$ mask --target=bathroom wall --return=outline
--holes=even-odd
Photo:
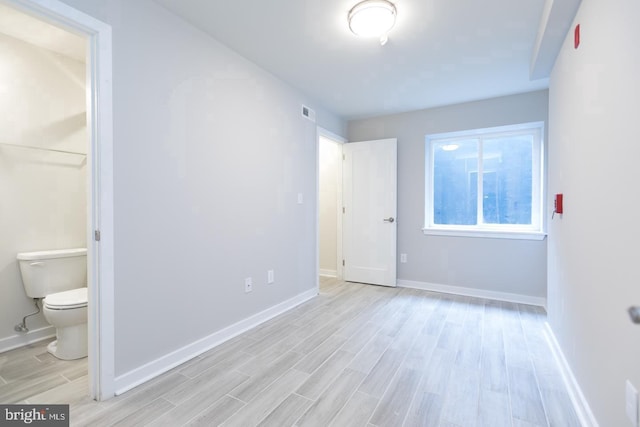
[[[321,275],[337,276],[337,260],[338,244],[343,244],[337,240],[338,222],[338,210],[341,206],[341,192],[342,144],[320,136],[319,155],[319,247],[320,252],[319,265]]]
[[[0,169],[0,352],[55,333],[40,313],[26,321],[31,332],[27,334],[14,332],[14,327],[27,314],[35,310],[32,300],[25,295],[16,258],[17,252],[86,246],[86,159],[85,155],[71,154],[7,146],[11,144],[86,153],[85,88],[85,64],[10,37],[0,34]]]

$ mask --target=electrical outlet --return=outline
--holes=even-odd
[[[273,284],[275,280],[274,275],[274,270],[268,270],[267,275],[267,284]]]
[[[407,254],[405,253],[401,253],[400,256],[400,262],[403,263],[407,263]]]
[[[625,405],[627,417],[632,421],[634,427],[639,427],[638,410],[638,392],[628,379],[626,382],[626,405]]]
[[[299,204],[303,204],[304,200],[304,198],[303,193],[298,193],[297,196],[297,203]]]
[[[250,277],[245,279],[245,293],[248,293],[252,291],[252,277],[251,279]]]

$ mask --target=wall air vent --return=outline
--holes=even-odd
[[[312,121],[313,122],[315,122],[316,118],[316,116],[315,111],[304,105],[302,105],[302,116]]]

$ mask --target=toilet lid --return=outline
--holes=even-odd
[[[87,306],[88,297],[87,288],[83,286],[83,288],[74,289],[48,295],[44,300],[44,305],[49,308],[58,309],[67,309],[78,308]]]

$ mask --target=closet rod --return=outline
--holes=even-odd
[[[6,143],[1,143],[0,141],[0,145],[2,145],[6,146],[27,149],[31,149],[45,151],[61,153],[68,154],[86,156],[86,154],[77,152],[62,150],[46,148],[33,146],[14,144]]]

